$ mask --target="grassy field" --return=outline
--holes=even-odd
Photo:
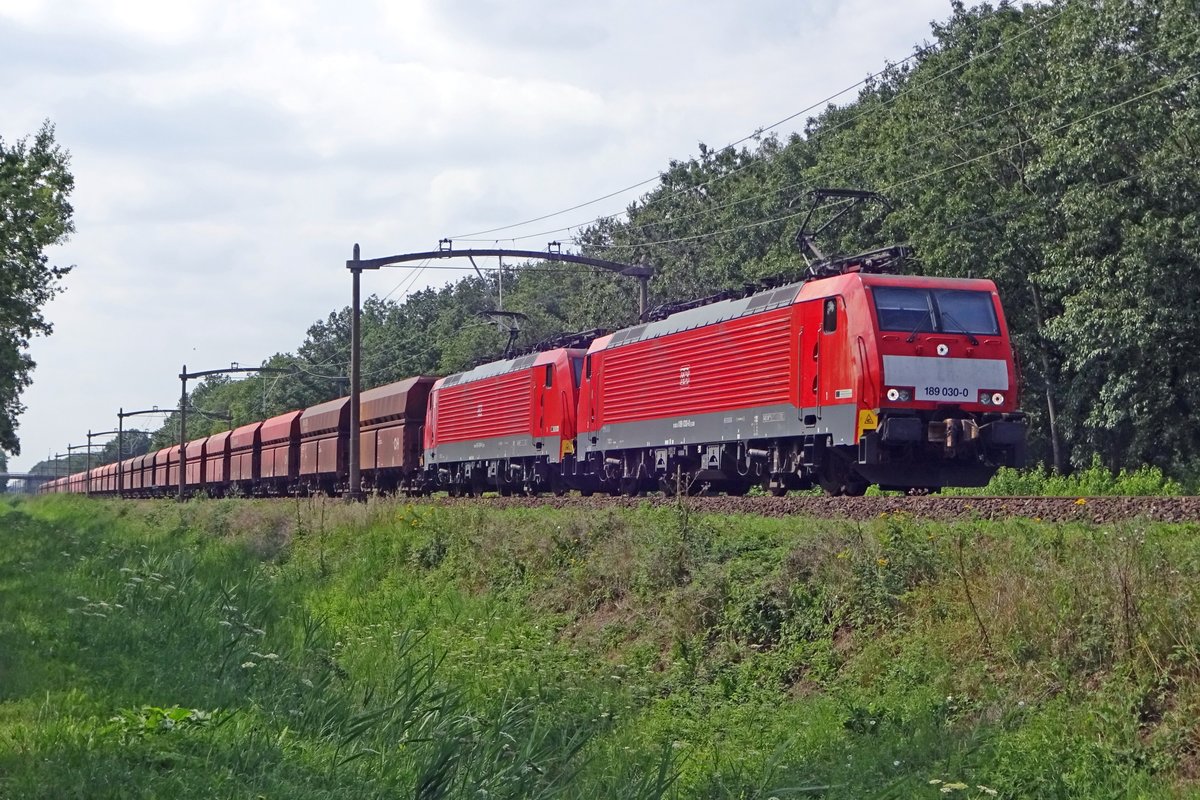
[[[504,511],[380,501],[354,507],[333,501],[110,502],[51,497],[0,501],[0,797],[537,798],[1164,798],[1200,796],[1200,540],[1196,526],[1054,527],[1027,521],[935,525],[893,515],[869,523],[700,516],[683,507],[594,514],[538,509]]]

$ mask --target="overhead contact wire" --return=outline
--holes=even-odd
[[[991,151],[893,183],[880,189],[881,194],[941,174],[948,172],[1035,141],[1042,135],[1055,133],[1146,98],[1199,75],[1200,70],[1168,82],[1153,89],[1047,130],[1041,134],[1030,136]],[[808,211],[801,211],[716,231],[684,237],[656,240],[648,240],[634,244],[604,245],[592,245],[600,249],[611,250],[622,250],[648,246],[692,241],[753,228],[793,218]]]
[[[857,121],[863,117],[889,107],[901,97],[965,68],[977,60],[994,52],[1003,46],[1043,27],[1067,12],[1066,8],[1003,40],[921,83],[907,87],[882,103],[831,127],[817,132],[809,141],[819,136],[825,136]],[[734,142],[714,152],[722,153],[808,112],[927,52],[933,48],[925,48],[895,63],[826,98]],[[526,221],[488,230],[459,235],[452,238],[468,241],[495,241],[467,238],[518,227],[551,218],[599,202],[658,179],[660,175],[600,198]],[[648,208],[686,192],[691,192],[729,178],[759,163],[753,161],[700,184],[679,189],[646,203],[642,209]],[[503,240],[514,242],[572,230],[615,218],[626,212],[619,211],[612,214],[599,216],[585,222],[545,232],[506,238]]]

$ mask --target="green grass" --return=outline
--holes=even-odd
[[[1050,526],[1026,521],[931,524],[891,515],[868,524],[696,515],[685,506],[593,513],[539,509],[492,510],[379,501],[357,506],[319,500],[120,503],[52,497],[0,503],[0,797],[324,797],[1101,798],[1198,796],[1191,778],[1200,772],[1200,546],[1195,525]]]

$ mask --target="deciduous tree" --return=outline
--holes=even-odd
[[[63,242],[73,231],[72,208],[67,199],[73,187],[68,154],[55,140],[53,126],[47,122],[32,139],[24,138],[8,145],[0,138],[0,449],[17,455],[20,451],[16,420],[24,409],[19,399],[31,382],[31,373],[35,365],[27,351],[31,337],[50,334],[52,326],[42,315],[43,306],[61,290],[61,281],[70,268],[52,264],[46,252],[49,247]]]

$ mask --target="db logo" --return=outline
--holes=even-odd
[[[482,417],[483,415],[483,408],[481,404],[480,403],[477,407],[477,417]]]
[[[679,387],[686,387],[690,385],[690,366],[681,366],[679,372]]]

